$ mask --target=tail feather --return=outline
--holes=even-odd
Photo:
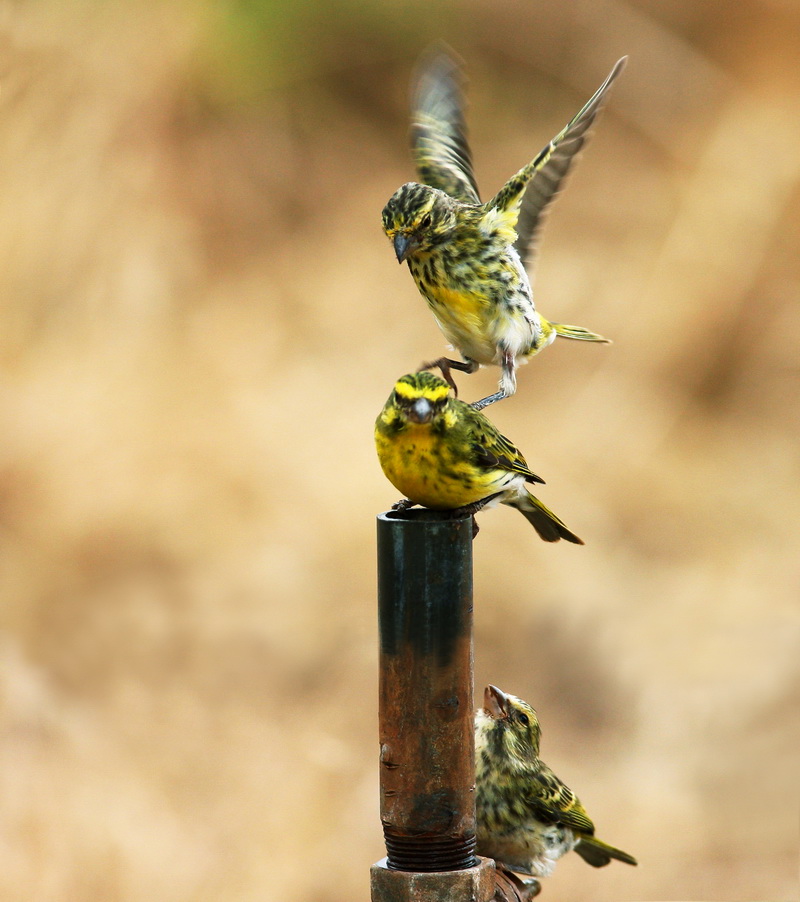
[[[611,343],[610,340],[596,333],[590,331],[582,327],[565,324],[555,323],[550,323],[558,336],[576,340],[606,343]]]
[[[613,858],[630,865],[637,865],[637,860],[627,853],[603,842],[592,836],[582,835],[574,850],[589,864],[595,867],[602,867],[608,865]]]
[[[521,512],[534,527],[541,538],[548,542],[556,542],[563,539],[573,543],[583,545],[583,541],[569,529],[559,518],[534,496],[525,490],[521,495],[507,502]]]

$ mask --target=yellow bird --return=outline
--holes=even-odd
[[[530,469],[518,449],[496,429],[485,416],[466,403],[451,396],[449,384],[433,373],[420,372],[400,377],[375,423],[376,448],[383,471],[389,480],[408,500],[401,507],[417,504],[437,510],[455,509],[472,513],[501,502],[517,509],[528,519],[543,540],[553,542],[563,539],[576,544],[584,544],[559,518],[527,490],[526,483],[544,483]]]
[[[425,367],[439,366],[451,386],[450,367],[471,374],[481,365],[499,365],[502,371],[499,391],[472,405],[478,410],[516,392],[516,368],[553,342],[557,336],[585,341],[608,342],[604,337],[581,327],[550,322],[536,311],[526,266],[532,259],[544,212],[558,191],[613,83],[625,66],[627,58],[619,59],[606,80],[584,107],[535,158],[512,177],[490,201],[480,202],[464,125],[461,69],[450,55],[439,52],[422,69],[413,105],[412,145],[420,183],[410,182],[398,189],[383,209],[382,224],[400,263],[407,262],[413,278],[445,336],[462,357],[461,361],[443,357]]]

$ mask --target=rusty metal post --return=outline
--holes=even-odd
[[[423,508],[378,515],[378,540],[380,805],[387,857],[371,868],[372,902],[399,902],[403,900],[489,900],[494,892],[493,863],[475,857],[472,596],[472,517],[455,518]]]

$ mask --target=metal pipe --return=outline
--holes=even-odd
[[[472,516],[457,517],[424,509],[382,513],[378,518],[378,588],[380,655],[379,664],[380,806],[389,870],[420,872],[458,871],[476,868],[474,777],[472,598]]]

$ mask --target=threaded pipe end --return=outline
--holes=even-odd
[[[402,836],[391,833],[384,829],[384,836],[387,853],[387,864],[390,869],[417,872],[440,872],[464,870],[475,867],[478,863],[475,853],[476,841],[475,836],[446,836],[442,837],[426,836]]]

